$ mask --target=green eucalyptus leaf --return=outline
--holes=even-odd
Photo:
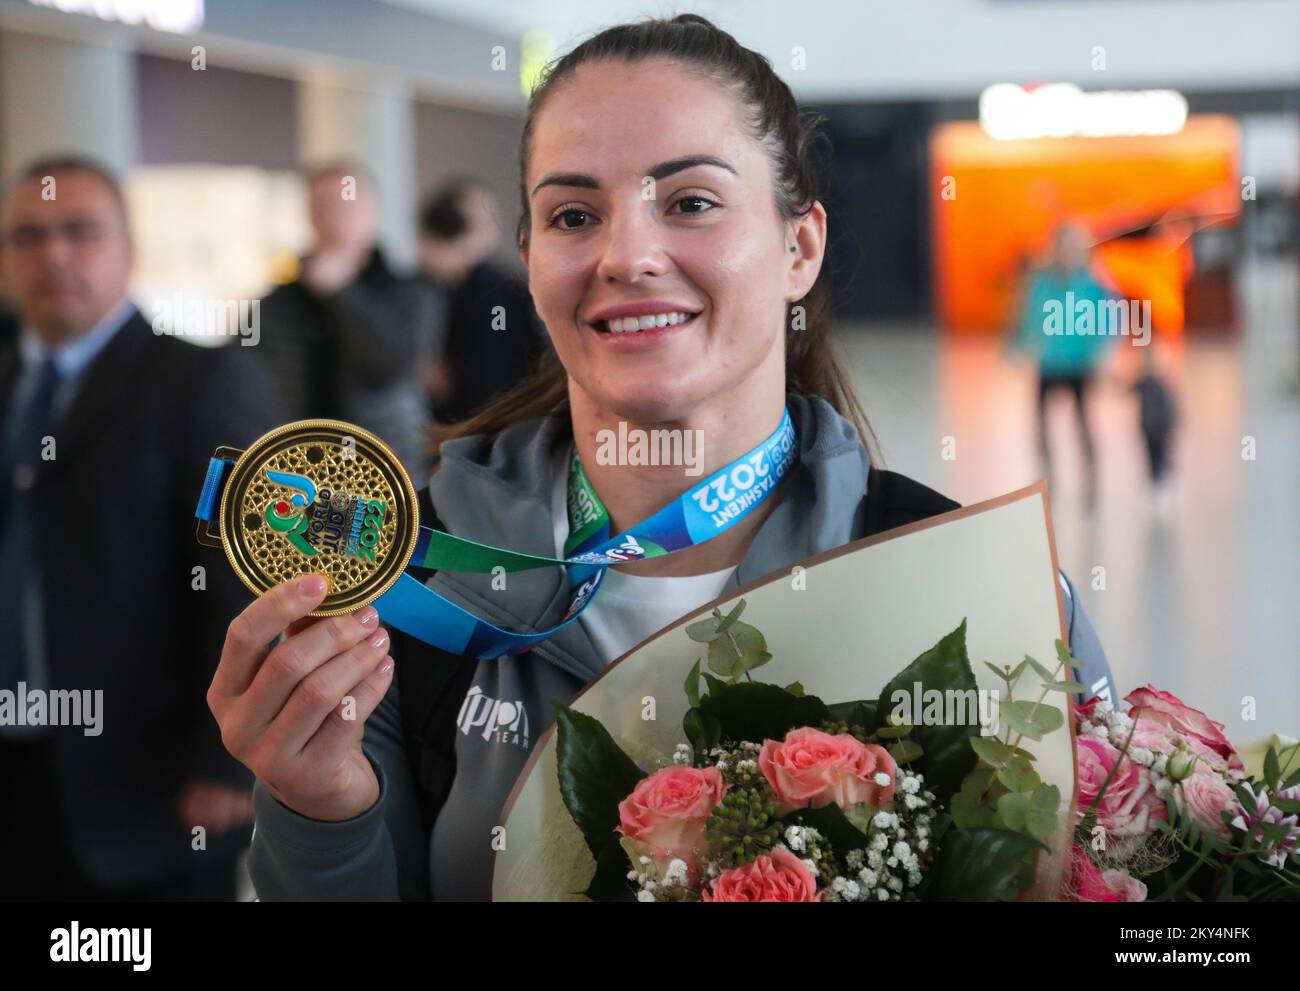
[[[741,598],[731,612],[726,615],[718,624],[717,629],[719,634],[726,633],[736,625],[745,609],[747,604],[746,600]]]
[[[999,711],[1003,721],[1016,731],[1035,740],[1041,740],[1044,735],[1057,729],[1064,724],[1064,718],[1060,710],[1044,703],[1036,703],[1024,700],[1014,701],[1005,701],[999,702]]]
[[[1008,683],[1013,680],[1010,673],[1010,669],[1005,667],[999,667],[985,660],[984,664],[998,679]]]
[[[714,640],[719,636],[718,629],[718,620],[707,618],[687,625],[685,631],[691,640],[701,643],[708,643]]]
[[[875,735],[881,739],[900,739],[909,735],[912,731],[914,727],[906,723],[898,726],[889,725],[880,727],[876,730]]]
[[[996,805],[997,815],[1006,828],[1019,832],[1023,832],[1025,828],[1026,818],[1031,808],[1029,796],[1020,792],[1010,792],[1000,797]]]
[[[1058,823],[1057,813],[1032,808],[1026,813],[1025,824],[1025,831],[1035,839],[1045,844],[1052,839],[1057,829]]]
[[[900,739],[889,746],[888,752],[897,764],[908,764],[918,761],[923,757],[925,752],[921,746],[912,740]]]
[[[729,637],[720,636],[709,643],[707,661],[709,669],[716,674],[729,679],[737,676],[736,668],[741,656]]]
[[[1007,766],[1013,752],[1011,747],[995,737],[974,736],[969,739],[969,744],[978,756],[988,765],[995,768],[1002,768]]]
[[[1031,656],[1027,654],[1021,664],[1027,664],[1033,668],[1036,674],[1045,682],[1052,682],[1056,680],[1056,675]]]
[[[1081,683],[1074,681],[1054,681],[1043,686],[1050,691],[1058,691],[1068,693],[1082,693],[1087,691],[1086,687]]]
[[[998,779],[1010,792],[1025,792],[1030,791],[1040,784],[1041,780],[1032,767],[1013,764],[998,770]]]
[[[977,793],[962,791],[953,795],[949,805],[950,814],[953,821],[959,829],[967,829],[992,826],[994,819],[992,810],[980,801]]]
[[[1059,788],[1054,785],[1040,783],[1033,789],[1030,799],[1033,808],[1041,811],[1054,812],[1059,809],[1061,800]]]

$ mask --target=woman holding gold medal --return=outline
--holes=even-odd
[[[618,567],[434,573],[426,585],[479,620],[455,649],[439,629],[419,630],[415,607],[378,605],[416,634],[385,630],[373,606],[319,621],[309,615],[327,595],[324,579],[309,577],[281,583],[256,600],[232,623],[208,698],[229,750],[257,775],[251,873],[261,899],[486,899],[497,818],[535,740],[552,719],[552,699],[568,701],[623,652],[725,590],[870,534],[955,508],[956,504],[909,480],[870,465],[866,419],[831,351],[822,269],[828,221],[813,184],[813,126],[767,62],[700,17],[688,15],[610,28],[561,59],[531,98],[520,152],[523,208],[519,241],[536,307],[559,361],[453,432],[420,499],[421,522],[478,543],[540,558],[641,559]],[[692,442],[693,465],[619,463],[600,447],[620,434],[666,430]],[[1109,679],[1103,653],[1067,585],[1067,618],[1080,681],[1100,692]],[[637,525],[667,517],[669,508],[693,536],[660,552]],[[699,528],[724,517],[715,537]]]

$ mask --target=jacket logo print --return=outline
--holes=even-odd
[[[494,699],[484,694],[481,688],[474,686],[468,692],[462,704],[457,721],[458,728],[467,736],[473,731],[479,732],[484,741],[516,744],[528,750],[530,744],[530,734],[528,717],[522,700],[512,700]]]

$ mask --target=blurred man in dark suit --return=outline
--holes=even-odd
[[[391,446],[419,484],[424,481],[428,460],[430,418],[423,397],[421,371],[438,344],[432,339],[439,324],[439,297],[427,283],[393,273],[377,243],[379,208],[370,178],[358,165],[345,162],[318,167],[307,173],[308,210],[316,242],[312,252],[302,259],[298,279],[276,288],[261,304],[263,342],[256,350],[265,359],[289,420],[322,417],[350,421],[377,434]]]
[[[193,514],[208,459],[217,444],[244,446],[275,424],[278,416],[260,367],[242,347],[202,348],[157,333],[127,297],[133,252],[122,195],[114,177],[92,162],[65,157],[34,163],[6,189],[0,213],[0,277],[22,329],[0,341],[0,792],[5,810],[0,817],[0,899],[231,899],[235,893],[237,857],[249,841],[251,779],[225,751],[204,700],[227,624],[251,599],[220,553],[196,544]]]
[[[435,419],[448,423],[468,417],[526,377],[550,343],[535,313],[526,283],[490,258],[501,236],[494,194],[474,180],[458,180],[447,185],[430,199],[421,213],[420,257],[425,274],[448,295],[442,362],[435,364],[427,379]]]

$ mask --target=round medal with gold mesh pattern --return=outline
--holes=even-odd
[[[330,616],[352,611],[380,597],[401,575],[414,552],[419,526],[415,488],[399,460],[385,443],[364,429],[337,420],[296,421],[271,431],[249,446],[238,458],[223,491],[219,513],[221,542],[239,578],[257,595],[300,575],[319,572],[329,578],[329,591],[312,616]]]

